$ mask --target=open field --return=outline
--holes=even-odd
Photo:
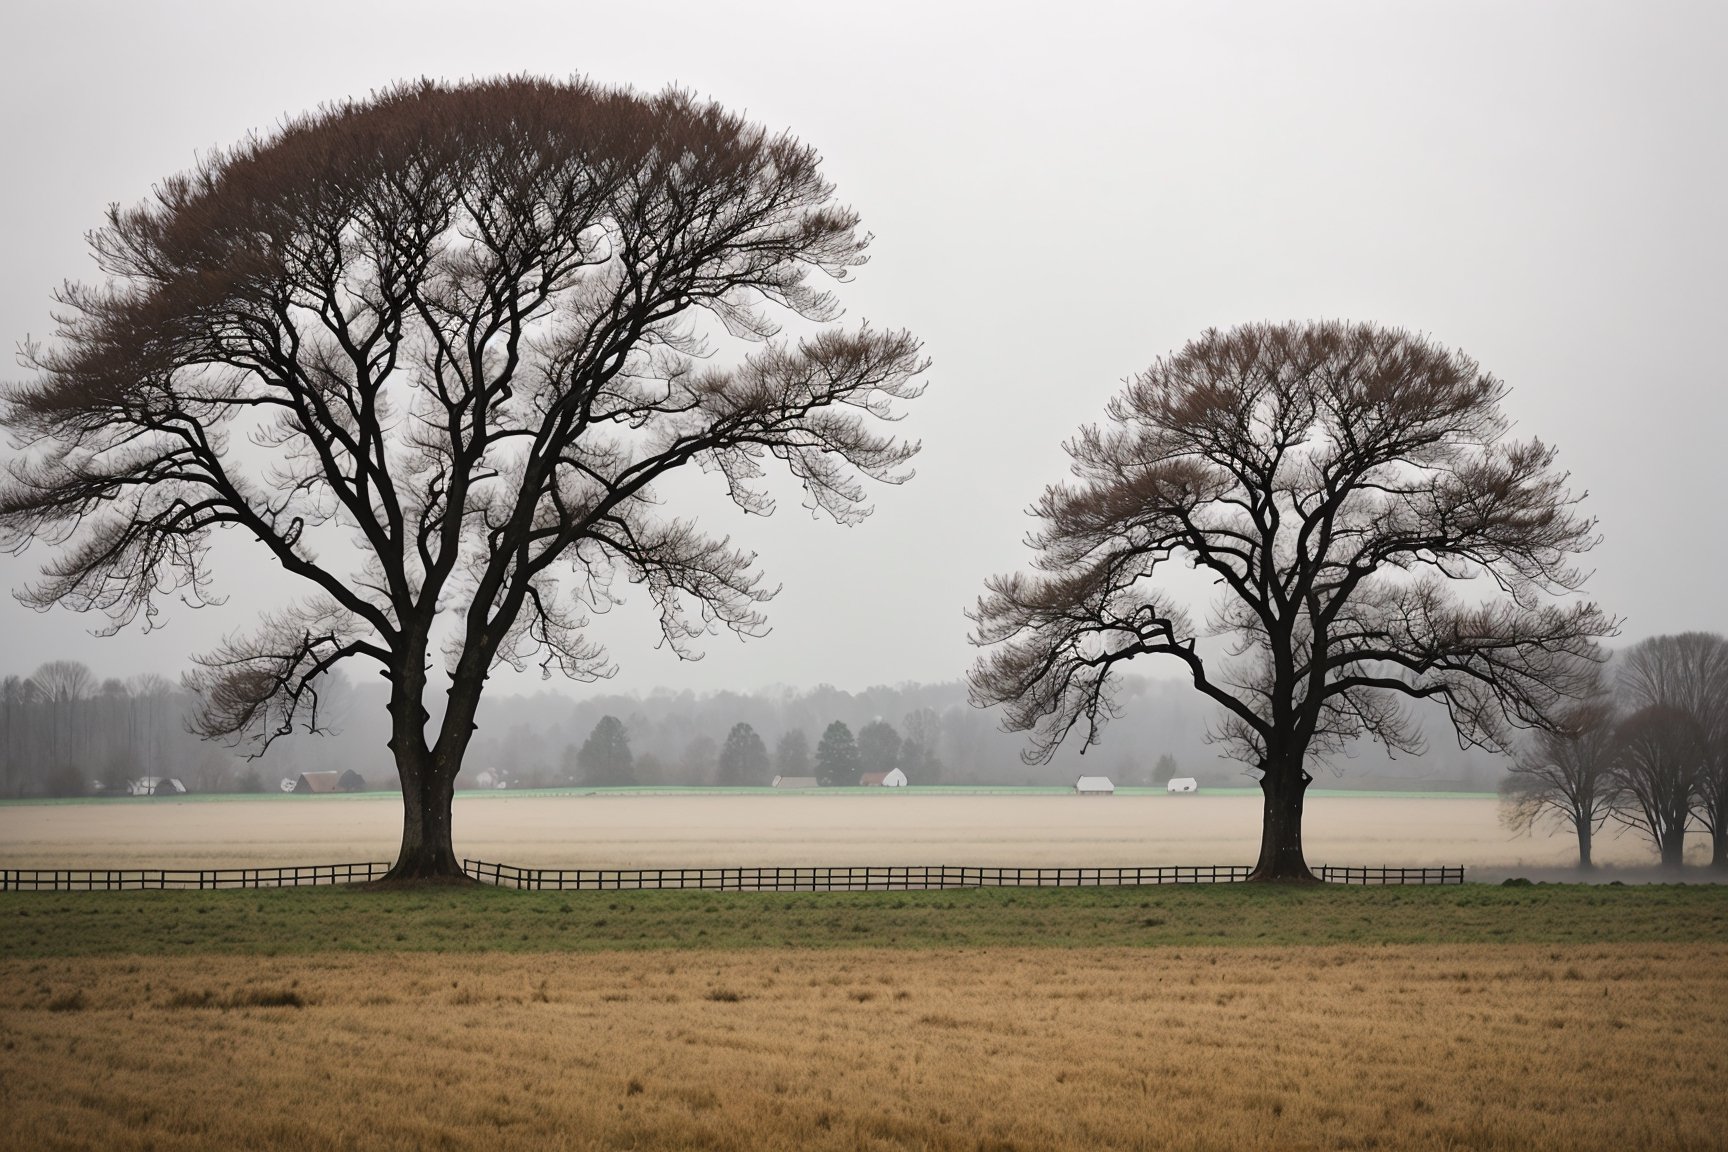
[[[722,951],[670,953],[117,957],[0,963],[0,1147],[146,1149],[908,1149],[945,1150],[1202,1148],[1708,1149],[1728,1144],[1728,946],[1721,944],[1427,945],[1201,949]]]
[[[975,864],[990,865],[1133,865],[1252,863],[1258,848],[1260,805],[1257,795],[1128,795],[1097,799],[1057,794],[903,794],[874,790],[843,794],[468,794],[455,801],[454,826],[458,854],[537,867],[656,867],[749,865]],[[393,859],[400,833],[401,803],[393,793],[327,797],[277,796],[186,801],[145,798],[84,803],[0,805],[0,867],[215,867]],[[1330,794],[1309,799],[1305,832],[1308,857],[1314,863],[1388,865],[1460,864],[1500,871],[1564,868],[1575,860],[1575,843],[1565,835],[1512,836],[1499,823],[1497,802],[1490,797],[1424,798]],[[1654,856],[1638,838],[1605,831],[1597,845],[1598,860],[1613,867],[1646,867]]]
[[[0,893],[0,960],[102,955],[287,954],[356,950],[540,952],[632,950],[733,950],[755,948],[1050,948],[1505,943],[1586,945],[1606,942],[1728,944],[1728,886],[1501,886],[1297,888],[1245,884],[1129,888],[983,889],[918,892],[770,894],[687,891],[524,892],[489,888],[375,891],[324,888],[166,892]]]

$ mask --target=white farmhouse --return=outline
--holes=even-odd
[[[135,796],[156,796],[183,795],[188,793],[186,786],[177,778],[170,778],[151,776],[146,776],[129,781],[127,785],[128,793]]]
[[[1108,777],[1100,776],[1082,776],[1077,779],[1073,789],[1077,794],[1084,795],[1109,796],[1114,794],[1114,785]]]
[[[1171,793],[1190,793],[1197,792],[1197,779],[1190,777],[1175,777],[1168,782],[1167,791]]]

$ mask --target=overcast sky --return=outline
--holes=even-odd
[[[625,689],[951,680],[971,661],[963,615],[987,574],[1023,565],[1024,508],[1065,466],[1059,441],[1100,410],[1123,379],[1211,325],[1335,317],[1415,328],[1465,350],[1509,383],[1518,430],[1555,442],[1602,528],[1591,592],[1626,620],[1625,639],[1684,629],[1728,630],[1728,359],[1728,196],[1728,5],[1639,3],[1069,4],[457,4],[41,4],[8,9],[0,42],[0,129],[9,175],[0,188],[0,336],[12,343],[51,332],[49,291],[95,272],[82,238],[110,201],[133,202],[197,156],[298,112],[405,78],[575,73],[650,90],[677,83],[808,141],[875,238],[871,262],[842,293],[851,318],[916,332],[935,364],[905,427],[926,444],[912,484],[878,494],[876,515],[858,529],[811,521],[792,497],[770,522],[733,517],[701,478],[675,491],[759,553],[770,583],[783,583],[766,640],[712,639],[697,665],[654,651],[655,623],[641,595],[603,622]],[[224,609],[177,612],[151,637],[92,638],[100,620],[0,603],[1,672],[28,672],[46,658],[81,658],[102,674],[179,673],[189,655],[297,591],[243,562],[227,569]],[[45,557],[0,558],[0,586],[18,587]]]

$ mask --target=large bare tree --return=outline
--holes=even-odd
[[[502,661],[589,679],[609,672],[608,656],[583,633],[586,611],[609,604],[617,577],[641,585],[658,609],[665,642],[683,656],[705,631],[761,632],[768,597],[751,555],[660,509],[655,483],[688,463],[714,473],[745,512],[771,512],[763,467],[777,458],[802,485],[809,507],[845,523],[867,514],[863,480],[898,482],[917,447],[874,425],[919,391],[920,347],[907,333],[829,327],[839,308],[812,275],[841,280],[865,258],[857,214],[836,202],[812,148],[674,90],[651,97],[585,83],[512,78],[460,85],[412,84],[296,119],[161,183],[149,203],[112,211],[91,240],[107,284],[64,288],[58,342],[30,352],[36,375],[5,390],[5,418],[29,450],[0,495],[0,534],[14,552],[39,541],[58,549],[26,601],[107,612],[115,627],[152,619],[165,593],[197,602],[207,589],[206,552],[218,529],[255,539],[308,593],[201,661],[202,731],[263,744],[299,723],[317,727],[319,678],[346,659],[371,660],[390,679],[391,748],[406,800],[397,878],[459,876],[450,827],[452,790],[489,672]],[[449,688],[435,721],[427,698],[440,649]],[[786,319],[805,325],[798,339],[779,336]]]
[[[1509,438],[1503,385],[1467,356],[1406,332],[1343,323],[1255,324],[1206,334],[1132,380],[1108,407],[1108,424],[1083,428],[1067,445],[1076,481],[1051,485],[1033,507],[1034,573],[993,577],[974,611],[974,643],[987,647],[970,674],[975,705],[1003,704],[1008,728],[1033,732],[1028,761],[1046,760],[1077,724],[1090,746],[1114,710],[1110,677],[1122,662],[1149,655],[1176,661],[1223,712],[1214,735],[1258,772],[1265,802],[1257,880],[1311,880],[1301,841],[1309,762],[1365,735],[1403,753],[1419,750],[1422,738],[1401,699],[1441,701],[1463,743],[1505,749],[1512,727],[1549,725],[1560,701],[1584,693],[1612,621],[1591,603],[1555,603],[1584,583],[1574,559],[1596,539],[1548,445]],[[1178,561],[1196,566],[1221,588],[1204,629],[1152,580]],[[1201,649],[1205,636],[1221,637],[1219,653]],[[1479,577],[1464,599],[1453,585]]]

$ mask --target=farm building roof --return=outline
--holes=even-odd
[[[296,793],[331,793],[339,791],[339,774],[335,771],[320,771],[300,774],[293,790]]]
[[[873,772],[861,774],[858,782],[860,786],[882,786],[888,774],[887,772]]]
[[[771,783],[774,788],[813,788],[818,786],[818,778],[811,776],[776,776]]]
[[[1081,776],[1076,781],[1074,787],[1076,792],[1086,794],[1114,794],[1114,785],[1108,777],[1100,776]]]

